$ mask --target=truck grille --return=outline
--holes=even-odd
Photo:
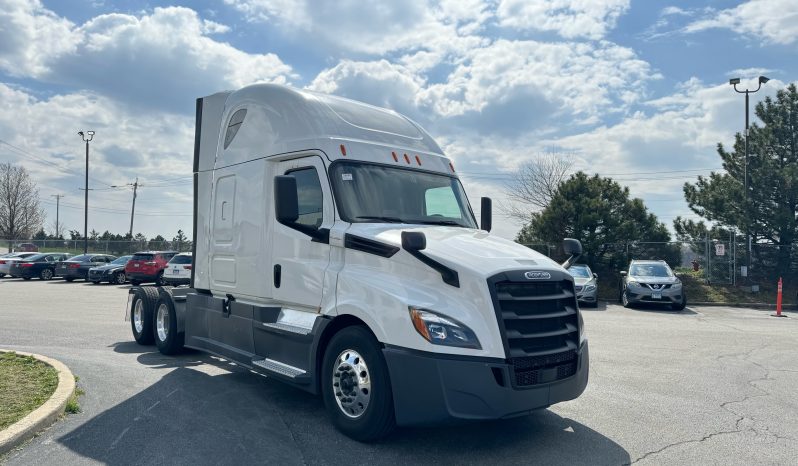
[[[578,360],[579,322],[573,282],[566,278],[564,274],[552,273],[552,280],[543,281],[523,280],[523,273],[505,272],[488,280],[501,331],[508,360],[513,369],[515,386],[523,387],[556,381],[572,376],[576,373]]]

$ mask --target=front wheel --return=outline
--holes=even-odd
[[[389,434],[395,426],[395,419],[390,381],[386,363],[376,339],[366,328],[358,326],[345,328],[333,336],[325,352],[321,374],[324,403],[334,425],[346,435],[358,441],[365,442],[376,440]]]
[[[621,294],[621,300],[623,307],[628,308],[632,307],[625,291],[624,290]]]
[[[136,342],[142,345],[148,345],[153,343],[153,311],[159,296],[157,290],[151,287],[142,287],[135,290],[133,300],[131,304],[131,326],[133,335]]]
[[[51,280],[53,277],[53,272],[51,269],[47,268],[45,269],[44,269],[40,272],[40,276],[41,280]]]
[[[160,352],[165,355],[170,355],[178,353],[182,350],[184,343],[184,333],[178,333],[177,324],[177,319],[172,298],[168,293],[162,291],[156,304],[156,310],[153,331],[156,345]]]
[[[686,301],[686,296],[683,296],[681,303],[675,304],[671,304],[671,309],[674,310],[681,311],[685,309],[686,307],[687,299]]]

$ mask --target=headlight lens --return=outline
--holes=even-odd
[[[583,291],[586,292],[591,292],[595,290],[596,289],[596,285],[594,284],[588,284],[584,286]]]
[[[452,318],[443,315],[426,309],[416,308],[411,306],[409,309],[411,320],[415,329],[422,337],[432,344],[465,348],[482,349],[480,344],[474,332],[468,327]]]
[[[627,286],[630,288],[635,288],[641,285],[637,282],[633,280],[628,280],[627,282]]]
[[[671,285],[671,288],[674,289],[681,289],[682,285],[683,284],[679,281]]]

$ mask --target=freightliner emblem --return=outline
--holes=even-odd
[[[545,279],[550,279],[551,277],[550,273],[541,271],[529,271],[524,274],[525,278],[532,280]]]

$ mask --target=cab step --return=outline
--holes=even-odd
[[[268,372],[280,375],[292,379],[298,379],[305,375],[306,371],[302,369],[277,361],[267,358],[257,360],[253,360],[252,364]]]
[[[264,322],[261,326],[271,329],[281,330],[281,331],[295,334],[300,335],[309,335],[313,329],[310,328],[299,326],[278,322],[270,323]]]

